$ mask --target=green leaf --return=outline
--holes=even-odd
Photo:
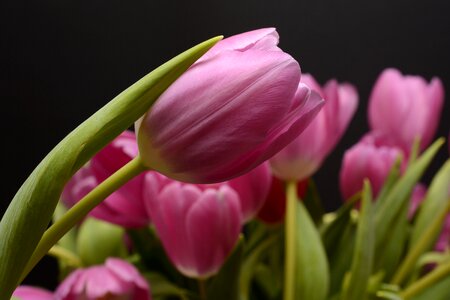
[[[412,163],[405,173],[395,184],[386,196],[385,200],[379,205],[377,207],[375,214],[376,242],[375,241],[377,256],[384,247],[385,241],[389,239],[393,227],[401,210],[409,200],[411,192],[414,187],[423,174],[437,152],[445,140],[440,139],[435,142],[416,160]]]
[[[175,297],[179,299],[186,300],[192,299],[192,293],[188,290],[182,288],[169,281],[168,279],[161,274],[156,272],[147,272],[143,274],[149,283],[151,290],[152,295],[152,299],[166,299],[169,297]]]
[[[295,259],[296,279],[295,293],[296,299],[321,300],[326,299],[329,288],[329,273],[327,257],[321,239],[320,235],[312,219],[302,202],[296,201],[297,225],[296,232],[296,255]]]
[[[438,282],[432,286],[426,289],[421,293],[409,299],[414,300],[446,300],[450,299],[450,276]]]
[[[216,37],[200,44],[183,53],[156,69],[124,91],[75,129],[54,148],[35,169],[16,194],[0,222],[0,235],[2,239],[0,246],[0,299],[9,299],[31,254],[50,221],[60,195],[65,184],[78,169],[83,165],[97,152],[130,126],[149,109],[154,102],[164,91],[175,80],[193,63],[222,38]]]
[[[341,299],[348,300],[361,300],[367,298],[367,290],[372,269],[374,254],[374,250],[375,230],[373,220],[373,208],[371,191],[369,182],[365,179],[362,196],[362,204],[361,213],[358,222],[356,241],[352,264],[348,282],[344,288],[343,294]]]
[[[387,177],[384,182],[382,187],[376,199],[375,200],[375,210],[376,210],[380,207],[385,205],[386,200],[390,199],[387,196],[397,182],[400,177],[401,173],[401,168],[402,158],[398,157],[395,161]]]
[[[322,218],[325,212],[315,183],[312,179],[308,180],[307,192],[303,200],[304,204],[315,224],[320,225],[322,221]]]
[[[417,243],[421,236],[425,233],[431,222],[433,220],[443,211],[448,204],[449,200],[450,178],[450,160],[447,161],[441,168],[435,176],[419,209],[411,235],[410,247]],[[436,239],[439,232],[436,232]]]
[[[77,252],[82,261],[84,266],[103,264],[106,259],[111,256],[125,258],[127,251],[124,242],[124,237],[125,231],[122,227],[90,217],[88,217],[83,222],[80,227],[77,238]]]
[[[241,268],[243,256],[244,248],[244,242],[242,237],[241,237],[230,256],[222,267],[218,274],[211,279],[211,282],[208,283],[207,292],[208,299],[221,300],[239,300],[239,285]]]

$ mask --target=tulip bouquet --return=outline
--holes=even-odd
[[[353,85],[330,80],[322,87],[310,74],[301,74],[299,64],[278,47],[278,34],[272,27],[244,33],[224,39],[217,37],[197,45],[158,68],[119,95],[78,127],[56,146],[37,167],[17,193],[0,223],[0,300],[13,298],[22,300],[45,299],[211,299],[218,300],[285,299],[331,300],[390,299],[450,299],[450,159],[443,164],[428,187],[420,183],[421,177],[444,142],[442,138],[432,142],[443,106],[444,93],[441,81],[436,77],[429,83],[419,76],[405,76],[395,69],[386,69],[376,82],[369,100],[370,132],[344,154],[340,176],[342,206],[335,212],[325,212],[313,176],[344,134],[358,106],[358,93]],[[61,284],[53,291],[19,284],[45,254],[57,257]]]

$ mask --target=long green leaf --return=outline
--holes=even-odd
[[[0,223],[0,236],[2,240],[0,244],[0,299],[9,299],[18,281],[24,267],[43,233],[48,225],[64,185],[79,168],[83,165],[98,151],[131,125],[149,109],[154,102],[170,84],[174,81],[193,63],[222,38],[216,37],[200,44],[181,54],[153,71],[120,94],[79,126],[58,144],[44,159],[36,168],[24,183],[13,199]]]
[[[447,205],[448,201],[450,184],[450,160],[447,161],[438,172],[435,176],[420,207],[411,235],[410,248],[416,243],[426,230],[429,225],[436,217]]]
[[[295,266],[296,272],[296,286],[295,291],[296,299],[321,300],[326,299],[329,288],[329,275],[328,262],[324,247],[322,243],[320,235],[312,219],[301,201],[296,201],[297,208],[296,248]]]
[[[346,282],[342,298],[344,300],[361,300],[367,298],[367,289],[373,265],[374,253],[375,230],[373,220],[373,208],[371,190],[369,182],[366,180],[364,184],[362,196],[362,207],[360,216],[358,222],[356,241],[352,264],[348,282]]]
[[[375,245],[377,250],[381,249],[385,240],[390,236],[393,225],[396,221],[396,219],[406,202],[408,202],[412,190],[423,174],[437,152],[444,142],[442,138],[434,142],[417,160],[412,163],[405,173],[395,184],[387,195],[382,204],[377,207],[375,214],[376,241]],[[375,254],[378,255],[379,251]]]

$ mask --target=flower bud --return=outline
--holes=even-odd
[[[423,77],[418,76],[402,75],[397,69],[387,69],[382,72],[374,86],[369,101],[368,115],[371,128],[387,136],[396,143],[396,146],[402,148],[405,153],[409,153],[414,141],[416,137],[420,138],[422,150],[430,144],[437,128],[443,107],[444,95],[444,91],[442,83],[439,78],[434,78],[428,84]]]
[[[350,121],[356,110],[358,102],[358,95],[356,89],[348,83],[338,84],[336,80],[329,80],[322,89],[311,75],[303,73],[301,81],[320,94],[325,100],[325,104],[309,126],[295,139],[273,157],[269,160],[274,174],[279,178],[286,180],[302,180],[307,178],[314,174],[320,167],[326,157],[336,145],[345,131]]]
[[[55,292],[55,299],[65,300],[78,299],[92,300],[103,299],[120,300],[118,299],[141,300],[151,300],[150,289],[148,284],[135,267],[123,260],[114,258],[108,258],[104,265],[93,266],[85,269],[79,269],[70,274],[59,286]]]
[[[141,159],[146,166],[177,180],[194,183],[205,183],[222,182],[246,173],[274,155],[303,131],[321,107],[323,99],[304,85],[299,86],[300,68],[296,61],[277,47],[278,35],[274,28],[268,28],[245,33],[220,41],[203,57],[193,65],[173,84],[163,93],[150,110],[137,124],[138,141]]]
[[[149,211],[158,235],[162,241],[163,246],[171,261],[181,273],[190,277],[205,278],[217,273],[236,243],[241,229],[241,214],[238,194],[225,184],[217,188],[206,188],[191,184],[183,184],[179,182],[173,182],[163,187],[157,196],[149,196],[147,202]],[[156,178],[156,176],[149,176],[149,180]]]

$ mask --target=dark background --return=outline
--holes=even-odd
[[[373,84],[380,72],[387,67],[396,67],[404,73],[421,75],[428,79],[437,75],[443,80],[447,93],[450,94],[450,2],[445,0],[411,1],[363,1],[359,0],[337,1],[213,1],[89,0],[43,0],[30,3],[25,1],[5,2],[0,3],[0,81],[2,144],[1,166],[2,176],[0,210],[1,215],[21,184],[44,156],[71,130],[120,92],[144,75],[170,58],[201,41],[220,34],[227,36],[262,27],[276,27],[281,37],[280,47],[299,60],[303,72],[310,72],[322,84],[330,78],[351,82],[359,89],[360,105],[347,133],[315,178],[328,210],[336,208],[339,204],[338,172],[344,150],[356,142],[367,129],[366,113],[367,99]],[[46,279],[41,274],[54,273],[54,264],[47,260],[28,282],[52,286],[56,281]],[[447,98],[441,120],[438,136],[449,136],[450,102]],[[442,150],[424,180],[426,183],[448,156],[447,151]]]

